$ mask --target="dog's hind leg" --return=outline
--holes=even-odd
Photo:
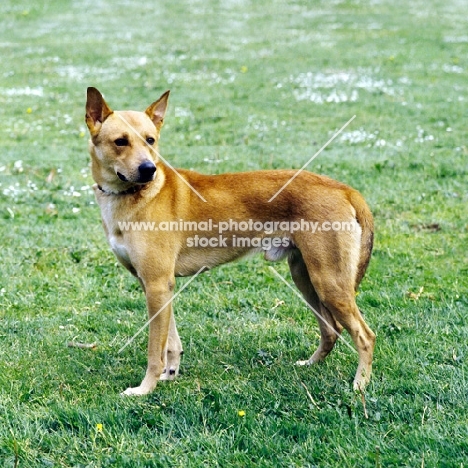
[[[309,301],[311,296],[317,297],[319,304],[319,319],[321,335],[321,342],[317,351],[305,364],[312,363],[319,359],[323,359],[332,348],[338,336],[333,330],[340,333],[342,325],[349,333],[359,354],[359,362],[353,385],[355,390],[362,390],[369,381],[371,373],[373,352],[375,343],[375,335],[364,320],[357,306],[355,299],[355,290],[360,258],[360,237],[359,233],[338,232],[334,233],[323,232],[315,234],[313,244],[304,236],[298,239],[297,245],[301,248],[302,263],[292,257],[291,261],[297,271],[293,276],[301,277],[300,271],[307,271],[315,294],[306,291],[309,296],[305,299]],[[296,278],[295,282],[303,293],[305,281]]]
[[[338,289],[331,294],[325,290],[320,293],[325,295],[323,301],[325,306],[339,321],[349,333],[357,349],[359,357],[359,362],[353,385],[355,390],[363,390],[369,381],[371,377],[373,353],[375,342],[375,335],[364,320],[355,302],[354,291],[346,291]]]
[[[364,320],[359,310],[355,301],[354,278],[339,278],[339,274],[336,270],[333,275],[328,275],[319,269],[311,271],[311,280],[323,306],[320,308],[320,312],[327,310],[336,323],[341,324],[349,333],[356,347],[359,357],[359,362],[353,385],[355,390],[363,390],[367,383],[369,382],[372,368],[372,361],[375,342],[375,335]]]
[[[183,353],[182,344],[178,333],[174,316],[174,314],[172,311],[167,344],[165,352],[166,359],[165,360],[165,364],[163,372],[160,377],[160,380],[172,380],[179,374],[180,358]]]
[[[297,365],[309,365],[321,361],[330,353],[342,331],[343,327],[336,320],[330,312],[321,302],[311,282],[309,274],[305,263],[299,250],[294,250],[289,254],[288,261],[292,277],[294,282],[304,297],[307,303],[317,318],[320,331],[320,343],[317,349],[309,359],[296,362]]]

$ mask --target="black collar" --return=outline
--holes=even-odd
[[[109,195],[123,195],[134,194],[138,192],[144,187],[147,185],[136,185],[124,191],[118,192],[112,192],[104,190],[100,185],[97,185],[98,189],[103,193]]]

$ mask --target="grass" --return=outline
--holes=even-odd
[[[455,0],[354,2],[296,1],[157,2],[153,7],[117,0],[31,2],[4,0],[0,7],[0,122],[0,234],[2,241],[0,283],[0,462],[5,467],[295,466],[306,467],[464,467],[468,458],[468,389],[465,375],[468,335],[467,110],[467,20],[463,3]],[[143,109],[170,87],[172,94],[160,149],[172,164],[209,173],[266,168],[299,168],[354,114],[354,122],[310,165],[310,169],[349,183],[363,192],[376,217],[376,248],[357,300],[378,337],[373,380],[365,395],[367,419],[361,398],[350,390],[358,356],[340,342],[325,363],[309,369],[292,367],[294,361],[308,356],[318,341],[318,326],[300,302],[259,257],[228,265],[198,277],[176,301],[176,312],[185,352],[180,379],[143,398],[121,398],[118,392],[141,381],[145,365],[145,333],[121,354],[117,351],[145,321],[145,301],[137,284],[116,262],[106,244],[93,198],[83,114],[86,86],[98,86],[113,107]],[[95,351],[66,348],[71,340],[99,343]],[[291,283],[285,263],[274,266]]]

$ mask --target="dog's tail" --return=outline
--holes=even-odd
[[[360,193],[352,189],[349,193],[349,200],[356,212],[356,218],[362,230],[361,235],[360,255],[359,260],[355,284],[355,289],[357,289],[365,273],[369,263],[373,247],[374,229],[374,223],[372,214],[366,202]]]

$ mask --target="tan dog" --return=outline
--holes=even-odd
[[[354,381],[354,389],[363,389],[370,379],[375,336],[363,319],[355,301],[355,293],[369,262],[373,241],[373,218],[362,196],[355,190],[331,179],[304,171],[276,170],[216,175],[204,175],[188,170],[175,170],[160,160],[157,145],[167,106],[169,93],[165,93],[144,112],[111,110],[97,89],[88,87],[86,110],[86,122],[91,135],[90,148],[95,191],[108,241],[119,261],[139,279],[146,295],[149,318],[148,365],[146,374],[140,386],[125,390],[126,395],[142,395],[152,391],[159,380],[172,380],[178,373],[182,347],[176,327],[171,303],[176,276],[187,276],[233,260],[252,252],[264,251],[266,260],[277,260],[287,257],[293,280],[318,319],[321,336],[319,347],[307,361],[298,361],[300,365],[315,363],[325,358],[332,349],[343,328],[349,332],[358,351],[359,363]],[[141,228],[141,222],[150,224],[155,229]],[[337,229],[341,225],[352,229]]]

